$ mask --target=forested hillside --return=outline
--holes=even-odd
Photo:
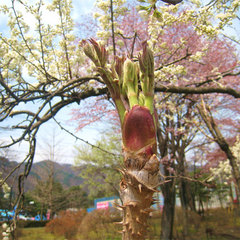
[[[55,181],[60,182],[64,188],[79,185],[83,182],[82,178],[79,175],[80,170],[74,170],[72,164],[60,164],[55,162],[49,161],[42,161],[33,164],[32,169],[24,185],[25,191],[30,191],[34,189],[38,181],[46,181],[50,173],[53,172]],[[18,163],[15,161],[10,161],[6,158],[0,157],[0,172],[2,172],[4,178],[8,175],[12,169],[18,167]],[[21,166],[20,168],[15,171],[14,174],[9,177],[8,182],[9,186],[13,186],[14,190],[16,190],[18,181],[17,177],[22,170]]]

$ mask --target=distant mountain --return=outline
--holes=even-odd
[[[76,172],[71,164],[60,164],[55,162],[49,161],[42,161],[33,164],[31,171],[24,184],[25,191],[30,191],[34,189],[38,181],[46,181],[51,173],[52,172],[54,176],[54,179],[62,184],[64,188],[67,188],[73,186],[79,185],[83,183],[83,179],[79,175],[80,171],[79,168]],[[17,167],[19,163],[13,161],[9,161],[7,158],[0,157],[0,172],[2,172],[3,177],[7,176],[11,171],[13,169]],[[24,165],[22,167],[16,170],[8,180],[7,183],[15,189],[17,188],[17,183],[18,175],[22,172]]]
[[[38,180],[43,181],[44,181],[48,179],[48,177],[51,173],[52,172],[54,176],[54,179],[62,184],[64,188],[67,188],[73,186],[79,185],[84,182],[83,181],[81,177],[79,177],[79,172],[76,171],[71,164],[60,164],[55,162],[49,161],[42,161],[34,164],[33,165],[30,173],[27,179],[25,188],[27,192],[27,190],[32,190],[36,185]]]

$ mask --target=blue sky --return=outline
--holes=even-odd
[[[96,0],[72,0],[73,7],[72,16],[76,23],[81,15],[92,13],[95,1]],[[0,32],[5,33],[6,33],[7,29],[7,17],[0,12]],[[43,17],[47,18],[46,21],[50,22],[54,21],[53,15],[50,14],[49,16],[49,14]],[[11,0],[1,0],[1,4],[6,4],[10,6],[11,4]],[[34,0],[30,0],[30,2],[33,1],[34,3]],[[51,2],[51,0],[47,0],[47,1]],[[29,19],[29,22],[31,22],[31,19]],[[49,17],[49,21],[48,19]]]
[[[35,157],[35,161],[45,160],[47,155],[49,151],[49,146],[45,143],[53,138],[54,134],[56,138],[56,142],[60,144],[59,145],[61,149],[55,156],[57,162],[62,163],[73,163],[74,155],[74,146],[82,143],[79,141],[76,142],[76,139],[60,129],[55,122],[52,120],[40,127],[38,135],[38,139],[37,151]],[[74,104],[67,107],[59,112],[56,117],[57,121],[61,123],[64,127],[71,131],[81,138],[92,143],[99,138],[98,130],[102,128],[102,126],[98,124],[99,125],[88,126],[76,133],[75,128],[77,126],[73,126],[70,121],[71,117],[70,113],[72,108],[76,108],[80,106]],[[89,14],[93,9],[95,0],[73,0],[73,10],[72,15],[75,22],[77,22],[80,17],[85,14]],[[9,155],[12,156],[11,160],[21,161],[24,157],[28,147],[24,144],[13,146],[14,153]],[[7,22],[7,17],[0,13],[0,32],[6,35],[8,31]],[[1,132],[1,141],[4,141],[9,135],[14,134],[12,131]],[[13,123],[11,119],[7,123],[8,126]],[[10,0],[2,0],[6,3],[10,3]],[[0,126],[6,126],[6,123],[1,123]],[[49,20],[50,22],[53,16],[49,16]]]
[[[77,20],[77,19],[80,13],[81,14],[86,14],[92,11],[92,9],[94,5],[95,0],[73,0],[73,8],[74,6],[73,13],[73,18]]]

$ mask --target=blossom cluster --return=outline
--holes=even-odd
[[[186,71],[187,71],[185,67],[181,65],[174,65],[174,64],[170,66],[165,66],[159,70],[155,71],[155,77],[158,81],[165,82],[165,81],[167,82],[171,81],[171,83],[176,83],[177,81],[177,76],[182,75],[180,76],[186,75]]]
[[[3,237],[2,240],[9,240],[10,238],[11,229],[8,225],[7,223],[3,223],[2,226],[2,231],[3,229],[2,236]]]
[[[19,87],[19,84],[25,84],[25,88],[31,88],[35,83],[35,89],[42,84],[50,81],[53,79],[60,79],[62,82],[56,82],[56,87],[52,81],[51,88],[57,87],[65,81],[80,75],[79,66],[85,61],[85,56],[78,47],[76,43],[76,37],[73,32],[74,24],[71,14],[72,4],[71,0],[55,0],[50,3],[45,3],[42,1],[37,1],[35,5],[25,4],[19,1],[13,1],[11,6],[7,5],[1,5],[0,9],[0,13],[8,16],[9,34],[0,34],[0,43],[1,47],[0,52],[1,56],[5,56],[0,59],[1,71],[3,78],[10,82],[12,82],[14,86]],[[52,16],[52,21],[46,22],[48,16]],[[25,78],[27,76],[32,78]],[[48,73],[46,77],[46,72]]]
[[[8,199],[10,194],[10,190],[11,190],[7,183],[5,181],[3,184],[2,174],[0,171],[0,181],[2,190],[4,194],[4,198]]]
[[[98,20],[100,27],[100,28],[98,32],[97,33],[97,37],[101,39],[105,44],[108,40],[113,34],[112,30],[114,30],[114,34],[122,34],[122,30],[120,28],[118,21],[122,16],[126,15],[126,14],[128,10],[125,6],[126,0],[122,0],[118,1],[117,0],[113,0],[111,6],[111,1],[107,0],[97,0],[95,4],[97,8],[96,12],[92,15]],[[117,41],[116,44],[121,46],[123,45],[123,41]],[[107,49],[111,51],[113,49]]]
[[[224,160],[226,161],[221,161],[218,165],[217,167],[213,168],[210,169],[211,173],[212,176],[210,180],[212,180],[218,178],[225,179],[225,183],[227,184],[227,181],[231,179],[232,177],[232,168],[228,159]],[[237,161],[236,162],[239,170],[240,168],[240,136],[237,136],[236,140],[234,144],[231,148],[231,150]]]

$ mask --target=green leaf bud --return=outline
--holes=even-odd
[[[149,75],[147,76],[152,77],[154,76],[154,59],[152,51],[147,47],[147,43],[146,41],[142,43],[143,47],[143,52],[140,56],[139,54],[139,64],[141,72],[145,75]]]
[[[82,45],[83,49],[83,50],[87,57],[89,57],[96,65],[97,61],[97,56],[93,46],[86,41],[87,40],[82,40],[80,44],[81,47]]]
[[[138,68],[136,64],[137,63],[135,63],[129,59],[126,59],[123,66],[123,92],[124,90],[127,96],[128,96],[130,107],[131,109],[134,105],[138,104]]]
[[[124,84],[127,84],[129,82],[133,82],[135,78],[135,74],[134,71],[135,67],[134,66],[134,61],[133,63],[130,59],[126,59],[123,66],[123,78]]]

